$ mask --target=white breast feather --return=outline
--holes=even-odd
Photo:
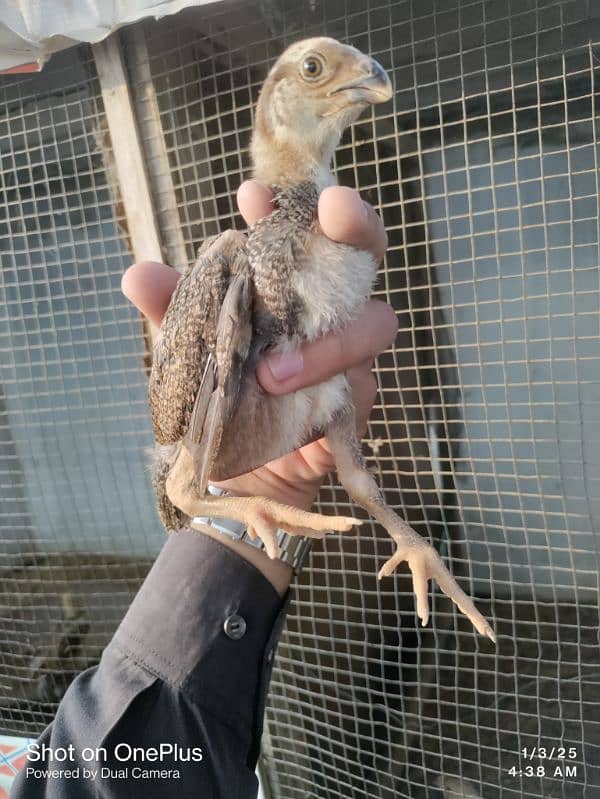
[[[339,374],[319,385],[305,390],[311,396],[311,404],[308,425],[311,429],[323,429],[332,419],[336,412],[347,404],[350,388],[345,375]]]
[[[310,236],[307,243],[305,260],[292,276],[292,287],[304,303],[299,321],[300,333],[310,341],[330,330],[339,328],[354,318],[370,294],[377,270],[375,258],[371,254],[346,245],[334,242],[323,235],[317,233]]]
[[[355,317],[370,295],[377,270],[377,263],[371,254],[331,240],[317,233],[310,236],[306,249],[306,260],[292,275],[293,290],[301,297],[303,308],[299,319],[298,334],[292,338],[282,337],[273,346],[274,351],[284,353],[297,347],[302,340],[313,340],[329,331],[341,328]],[[283,427],[279,434],[293,448],[297,447],[309,430],[324,430],[338,410],[346,405],[349,398],[350,388],[345,375],[339,374],[320,384],[278,398]]]

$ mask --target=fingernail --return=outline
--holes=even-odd
[[[265,361],[274,379],[278,382],[282,382],[300,373],[303,368],[303,357],[300,350],[296,350],[283,354],[278,353],[265,356]]]

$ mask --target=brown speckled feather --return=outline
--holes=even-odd
[[[196,489],[203,492],[209,479],[225,479],[261,465],[285,453],[301,442],[282,435],[274,435],[273,425],[283,412],[281,423],[286,424],[282,398],[265,394],[255,379],[255,367],[264,349],[283,335],[293,335],[302,305],[293,289],[291,274],[301,266],[306,239],[315,222],[318,193],[315,185],[309,181],[275,195],[277,206],[274,212],[251,226],[247,237],[231,230],[205,243],[193,268],[181,279],[171,299],[156,348],[149,388],[151,414],[156,440],[161,445],[183,442],[193,457]],[[163,453],[154,468],[161,486],[168,469],[162,462],[166,457],[172,465],[174,455]],[[158,510],[171,527],[175,517],[168,506]],[[305,441],[314,439],[316,433],[308,429]]]
[[[297,331],[297,321],[302,305],[292,286],[291,276],[295,270],[301,268],[305,251],[306,238],[315,221],[318,201],[318,189],[314,183],[307,181],[285,191],[274,190],[275,209],[273,213],[257,221],[251,228],[248,235],[248,257],[256,290],[257,304],[255,326],[256,331],[271,336],[282,334],[292,337]]]
[[[215,356],[211,355],[206,372],[212,372],[214,379],[210,381],[208,373],[205,380],[214,388],[210,396],[202,383],[193,412],[190,427],[183,441],[193,457],[195,476],[195,484],[198,491],[204,492],[219,457],[223,434],[233,415],[237,406],[244,367],[247,361],[252,341],[252,286],[248,273],[234,275],[229,285],[218,320]],[[214,360],[214,372],[210,362]]]
[[[157,442],[164,445],[178,442],[186,435],[203,376],[211,374],[207,367],[210,355],[216,356],[218,320],[232,275],[247,271],[246,238],[242,233],[229,231],[209,242],[202,248],[195,265],[179,282],[172,297],[164,319],[161,334],[155,348],[153,366],[149,384],[149,399],[153,429]]]

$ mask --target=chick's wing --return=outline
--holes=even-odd
[[[237,400],[241,371],[249,350],[252,332],[251,327],[252,294],[246,255],[246,237],[241,232],[227,231],[209,242],[201,249],[195,265],[179,282],[172,296],[155,349],[149,385],[149,401],[154,434],[158,444],[172,444],[185,439],[207,450],[217,450],[222,426],[230,416]]]

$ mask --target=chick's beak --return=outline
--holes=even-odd
[[[393,92],[392,85],[388,75],[381,65],[374,59],[368,58],[360,64],[360,76],[331,90],[328,95],[336,94],[349,91],[351,102],[366,102],[372,104],[388,101],[392,96]]]

